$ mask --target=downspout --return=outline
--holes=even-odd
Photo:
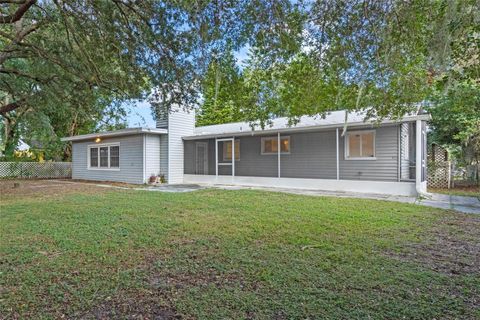
[[[143,183],[146,183],[146,134],[143,134]]]
[[[336,180],[340,180],[339,162],[339,130],[340,129],[336,128]]]

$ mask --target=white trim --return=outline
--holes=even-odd
[[[232,140],[232,148],[231,153],[232,169],[232,176],[235,176],[235,137],[233,137]],[[240,149],[239,151],[239,158],[240,156]]]
[[[110,143],[102,143],[87,145],[87,170],[118,171],[120,171],[120,142],[112,142]],[[119,148],[119,167],[111,167],[110,164],[110,147],[112,147],[113,146],[118,146]],[[108,167],[101,167],[100,164],[100,148],[102,148],[103,147],[107,147]],[[93,148],[97,148],[97,158],[98,166],[96,167],[92,167],[91,164],[91,149]]]
[[[416,189],[419,194],[426,192],[426,184],[422,183],[422,127],[422,121],[417,119],[416,124],[416,133],[415,131],[416,136],[415,155],[416,161],[415,166],[416,170],[415,181]]]
[[[278,174],[278,178],[282,177],[281,176],[281,159],[280,161],[281,153],[281,141],[280,132],[278,132],[277,135],[277,158]],[[290,149],[290,140],[289,142],[289,151]]]
[[[149,182],[147,181],[146,168],[146,134],[143,134],[143,182],[145,183]]]
[[[229,138],[215,139],[215,143],[216,163],[216,175],[214,176],[218,176],[218,166],[231,166],[232,168],[232,172],[231,176],[233,177],[235,174],[235,158],[234,160],[235,154],[235,149],[234,151],[235,146],[235,142],[233,142],[237,139],[234,137]],[[232,161],[230,162],[218,162],[218,142],[232,142]],[[225,160],[223,159],[224,153],[224,148],[222,148],[222,160]]]
[[[359,160],[364,161],[377,160],[376,155],[376,130],[356,130],[358,131],[353,131],[347,132],[345,136],[344,153],[345,160]],[[367,133],[373,133],[373,157],[350,157],[349,154],[349,136],[351,135],[360,134],[364,134]],[[360,154],[362,154],[362,141],[360,141]]]
[[[259,187],[280,188],[302,189],[311,190],[340,191],[366,193],[394,195],[407,196],[416,196],[415,183],[411,182],[359,180],[312,179],[296,178],[261,177],[241,176],[237,176],[233,177],[228,175],[223,176],[205,175],[194,175],[186,174],[184,177],[184,183],[215,185],[215,184],[226,185],[255,186]]]
[[[216,176],[218,176],[218,140],[219,139],[215,138],[215,168]]]
[[[270,139],[275,139],[275,140],[279,139],[275,136],[270,136],[266,137],[261,137],[261,150],[260,154],[263,155],[275,155],[279,152],[264,152],[265,140]],[[281,139],[286,139],[288,140],[289,150],[288,152],[280,152],[280,154],[290,154],[291,146],[290,136],[282,136],[279,143],[277,140],[277,146],[279,146],[281,143]],[[278,136],[280,135],[280,132],[277,132]]]
[[[402,162],[401,155],[401,142],[402,144],[401,137],[401,129],[402,125],[401,124],[398,126],[397,135],[397,142],[398,146],[397,155],[397,181],[401,182],[401,160]]]
[[[82,135],[73,136],[61,138],[61,141],[77,141],[93,139],[104,137],[104,138],[109,137],[138,134],[144,133],[157,134],[167,134],[168,130],[164,129],[150,128],[137,127],[139,128],[130,128],[104,132],[94,133]]]
[[[340,129],[336,128],[336,179],[339,180],[340,180],[339,162],[339,130]]]

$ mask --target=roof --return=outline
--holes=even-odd
[[[199,127],[195,128],[194,135],[183,138],[187,140],[225,136],[233,136],[248,135],[277,132],[288,132],[324,129],[342,127],[345,125],[345,110],[328,112],[323,118],[321,115],[311,116],[302,116],[297,124],[289,125],[289,121],[287,117],[276,118],[271,120],[272,124],[267,126],[263,129],[257,125],[252,128],[248,122],[239,122]],[[357,126],[374,125],[377,121],[373,120],[365,121],[366,112],[348,112],[347,121],[348,126]],[[405,115],[402,119],[395,120],[385,119],[379,122],[382,124],[404,122],[419,120],[429,120],[431,115],[425,114],[415,114]]]
[[[91,139],[103,137],[104,138],[118,136],[122,136],[140,134],[146,133],[153,134],[168,134],[168,129],[149,128],[139,127],[134,128],[129,128],[112,131],[108,131],[81,135],[66,137],[61,139],[61,141],[78,141]]]

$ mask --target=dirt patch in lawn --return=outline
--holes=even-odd
[[[157,291],[143,290],[122,291],[113,297],[108,297],[102,302],[86,313],[75,316],[81,319],[156,319],[161,320],[180,319],[183,317],[171,306],[171,302],[168,301],[166,293],[160,293]]]
[[[95,184],[75,183],[70,181],[53,179],[45,180],[39,179],[41,180],[0,180],[0,200],[5,201],[13,198],[38,197],[55,197],[67,194],[79,193],[88,194],[97,194],[100,192],[108,191],[108,188],[104,188],[93,185]]]
[[[406,245],[401,252],[389,253],[389,255],[404,261],[408,261],[418,263],[434,271],[450,275],[459,275],[480,274],[480,216],[476,215],[456,214],[449,214],[439,219],[439,220],[431,230],[425,230],[426,241],[419,243],[413,243]]]

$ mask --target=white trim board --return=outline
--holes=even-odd
[[[185,174],[183,182],[187,184],[212,184],[210,185],[220,184],[246,186],[270,187],[317,190],[365,193],[383,194],[405,196],[417,196],[414,182],[405,182],[375,181],[323,179],[284,178],[270,177],[231,176],[217,175],[195,175]]]

